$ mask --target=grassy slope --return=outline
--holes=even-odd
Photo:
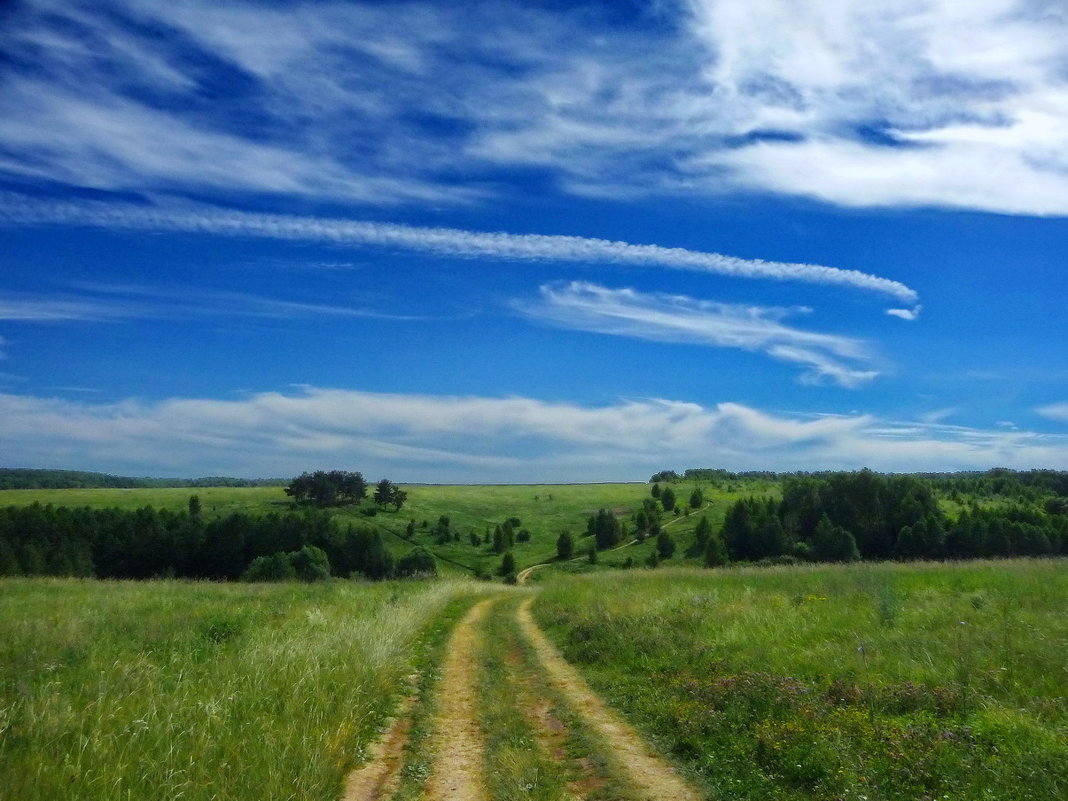
[[[133,798],[234,799],[336,799],[343,779],[391,707],[424,642],[436,637],[433,623],[476,591],[473,584],[449,582],[368,585],[342,581],[323,585],[228,585],[169,582],[109,582],[7,579],[0,586],[0,799],[101,801]]]
[[[1068,566],[1062,561],[1016,561],[949,565],[880,565],[702,572],[644,571],[548,583],[535,607],[539,618],[600,691],[692,770],[702,773],[715,797],[738,799],[945,799],[1008,798],[1059,799],[1068,795],[1068,678],[1063,655],[1068,652]]]
[[[474,570],[480,566],[491,573],[501,562],[488,546],[472,546],[468,538],[471,531],[483,536],[509,517],[518,517],[532,536],[529,542],[517,543],[513,551],[519,568],[555,558],[555,542],[561,531],[568,530],[579,539],[585,531],[587,518],[602,508],[611,509],[626,522],[650,494],[649,484],[629,484],[448,486],[406,485],[409,500],[399,513],[388,509],[369,519],[351,507],[335,511],[342,523],[373,524],[385,533],[402,534],[409,521],[415,520],[418,532],[410,544],[395,536],[385,536],[386,543],[398,556],[408,552],[417,543],[444,557]],[[186,508],[190,494],[199,496],[205,514],[212,517],[240,511],[256,514],[289,510],[289,501],[281,487],[221,488],[86,489],[60,490],[0,490],[0,505],[27,505],[34,502],[53,505],[134,508],[148,505],[177,510]],[[728,504],[742,495],[775,492],[773,486],[754,482],[731,490],[700,485],[711,505],[703,512],[718,527]],[[700,516],[693,515],[672,524],[669,529],[679,542],[678,562],[693,541],[692,531]],[[452,528],[460,533],[461,541],[438,546],[430,532],[442,514],[450,517]],[[652,548],[652,542],[625,551],[640,562]],[[685,505],[694,484],[675,485],[680,504]],[[624,554],[605,558],[604,567],[624,560]],[[665,514],[665,522],[674,518]]]

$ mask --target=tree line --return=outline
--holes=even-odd
[[[781,499],[743,498],[728,508],[719,536],[730,561],[755,561],[793,558],[818,561],[851,561],[859,559],[964,559],[968,558],[1068,554],[1068,498],[1050,498],[1043,504],[1010,501],[993,505],[966,504],[955,521],[941,510],[931,480],[913,475],[884,476],[865,470],[857,472],[798,476],[785,479]]]
[[[126,477],[87,471],[19,468],[0,468],[0,490],[15,489],[143,488],[188,488],[282,486],[286,483],[284,479],[277,478],[249,479],[229,477],[171,478]]]
[[[320,507],[331,507],[347,505],[357,505],[368,496],[368,485],[361,472],[335,470],[327,471],[319,470],[312,473],[305,472],[291,481],[285,488],[285,493],[291,497],[297,505],[311,504]],[[388,479],[382,478],[375,487],[372,500],[379,506],[392,505],[398,512],[407,500],[407,493]]]
[[[208,521],[202,518],[198,496],[191,496],[187,510],[175,511],[147,506],[135,510],[76,508],[40,504],[0,507],[0,575],[45,575],[127,579],[174,577],[219,580],[289,578],[312,580],[334,576],[360,576],[374,580],[437,572],[433,556],[419,547],[397,561],[374,529],[366,526],[339,526],[326,510],[312,509],[255,516],[239,512]]]

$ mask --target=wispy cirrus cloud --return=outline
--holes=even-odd
[[[152,402],[129,399],[115,404],[0,393],[0,434],[9,462],[44,467],[86,466],[118,472],[161,475],[227,474],[253,476],[296,474],[311,464],[358,465],[365,473],[391,475],[395,480],[500,482],[505,481],[640,480],[667,466],[719,465],[732,469],[854,469],[864,466],[891,471],[983,469],[999,465],[1023,468],[1063,465],[1068,457],[1068,437],[884,420],[868,415],[802,416],[773,413],[734,403],[711,406],[668,400],[627,400],[600,406],[547,402],[531,398],[388,394],[306,387],[286,393],[268,392],[233,400],[174,398]]]
[[[131,0],[35,0],[12,8],[0,42],[10,64],[0,96],[0,168],[17,177],[127,192],[268,194],[375,204],[466,202],[513,190],[508,171],[537,169],[566,191],[614,198],[655,193],[713,195],[741,191],[772,192],[850,206],[945,206],[1021,214],[1068,214],[1068,126],[1063,109],[1068,105],[1068,14],[1060,4],[1010,0],[915,0],[874,4],[812,0],[802,9],[786,3],[688,0],[620,13],[612,2],[538,8],[523,4],[349,3],[285,4]]]
[[[195,232],[229,236],[249,236],[288,240],[322,242],[364,247],[381,247],[452,256],[523,262],[547,261],[642,267],[657,267],[735,277],[843,286],[915,303],[919,294],[901,282],[855,270],[812,264],[743,259],[716,253],[574,236],[516,234],[414,226],[343,219],[230,211],[206,207],[154,208],[127,204],[47,202],[9,194],[0,196],[0,224],[65,224],[141,230]]]
[[[65,297],[46,297],[23,294],[0,295],[0,320],[23,322],[105,321],[128,317],[146,316],[147,310],[117,303],[92,299]]]
[[[879,374],[869,366],[874,359],[866,343],[849,337],[806,331],[787,325],[784,319],[811,310],[759,307],[699,300],[684,296],[642,293],[631,289],[612,289],[586,282],[571,282],[541,286],[541,300],[536,303],[516,303],[517,308],[527,316],[568,328],[641,339],[739,349],[763,353],[776,359],[800,365],[806,369],[801,380],[811,383],[830,381],[846,387],[856,387],[869,382]]]
[[[314,317],[352,317],[409,320],[418,318],[387,313],[355,305],[330,304],[279,298],[241,292],[128,284],[87,283],[76,286],[77,292],[64,291],[60,296],[44,296],[24,294],[0,294],[0,320],[43,323],[77,321],[104,322],[127,319],[166,318],[187,318],[211,316],[237,316],[282,319]]]

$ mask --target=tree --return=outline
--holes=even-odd
[[[659,484],[653,484],[650,493],[653,499],[657,499],[661,498],[662,490]]]
[[[704,547],[704,562],[706,567],[717,567],[729,564],[729,557],[726,546],[721,535],[718,533],[710,533]]]
[[[394,485],[389,503],[394,506],[395,510],[399,512],[406,501],[408,496],[407,492]]]
[[[393,483],[388,479],[385,478],[380,480],[376,486],[374,497],[374,502],[380,506],[384,506],[391,503],[395,489]]]
[[[813,557],[818,561],[841,562],[857,561],[860,557],[856,541],[852,534],[841,526],[835,526],[825,513],[817,524],[812,546]]]
[[[516,564],[514,556],[511,551],[507,551],[503,556],[499,570],[499,574],[503,576],[508,576],[515,573],[516,568]]]
[[[662,531],[657,538],[656,549],[660,558],[665,559],[671,558],[674,553],[676,548],[676,544],[672,536],[667,531]]]
[[[700,508],[704,501],[703,494],[699,487],[695,487],[692,492],[689,499],[689,506],[694,509]]]
[[[562,561],[566,561],[572,558],[574,547],[574,541],[572,535],[568,532],[564,531],[559,536],[556,543],[558,560]]]
[[[367,485],[365,480],[360,472],[350,472],[342,474],[340,492],[353,504],[357,504],[367,495]]]
[[[712,528],[706,516],[702,516],[695,529],[695,536],[697,545],[703,549],[706,545],[712,533]]]
[[[358,572],[371,580],[382,580],[392,576],[396,567],[394,557],[385,545],[379,532],[370,527],[358,529],[351,537],[348,548],[349,560],[348,564],[350,571]]]
[[[674,492],[670,486],[666,486],[660,494],[660,501],[665,511],[670,512],[675,509],[676,497]]]
[[[602,508],[597,514],[589,519],[587,527],[587,535],[592,535],[595,540],[596,548],[602,550],[606,549],[618,544],[620,537],[620,525],[618,520],[609,512]]]

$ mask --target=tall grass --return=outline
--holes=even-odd
[[[280,585],[224,585],[169,582],[119,583],[66,580],[4,580],[0,592],[0,799],[112,801],[131,799],[336,799],[345,776],[390,710],[419,641],[450,600],[473,590],[459,583]]]
[[[953,565],[872,565],[708,571],[642,571],[578,578],[547,585],[534,609],[544,623],[593,683],[666,749],[704,775],[711,792],[734,799],[1003,799],[1058,799],[1068,796],[1068,616],[1068,562],[1024,560]]]

